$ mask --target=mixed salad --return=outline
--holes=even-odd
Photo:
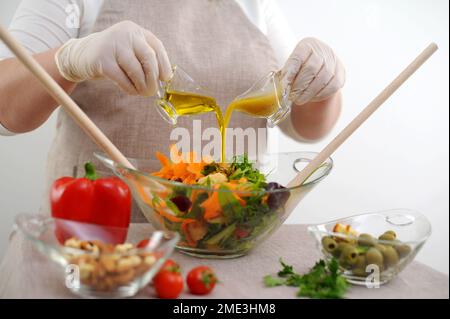
[[[236,157],[229,163],[218,163],[206,158],[197,162],[195,152],[181,155],[173,147],[170,152],[175,152],[180,160],[174,162],[164,155],[158,152],[157,156],[162,166],[160,170],[151,174],[161,178],[182,183],[176,186],[172,185],[163,191],[153,193],[151,206],[158,215],[163,225],[166,229],[179,232],[182,238],[179,245],[196,248],[221,251],[226,250],[240,251],[251,248],[253,239],[277,226],[280,221],[280,212],[290,195],[288,190],[277,183],[266,181],[266,176],[256,169],[246,155]]]

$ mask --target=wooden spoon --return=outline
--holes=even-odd
[[[81,109],[72,99],[47,72],[11,35],[1,24],[0,26],[0,38],[32,74],[37,78],[47,91],[68,113],[72,118],[85,132],[110,158],[128,168],[135,168],[128,160],[95,124]]]

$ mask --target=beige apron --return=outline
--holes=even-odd
[[[102,7],[93,31],[101,31],[123,20],[130,20],[151,31],[163,42],[172,64],[180,65],[187,73],[216,98],[220,105],[227,105],[232,98],[245,91],[259,78],[278,67],[274,52],[265,36],[248,19],[238,4],[231,0],[107,0]],[[85,112],[126,156],[134,158],[154,158],[156,151],[168,152],[170,132],[173,128],[158,115],[154,106],[154,98],[130,96],[122,92],[109,80],[97,80],[80,83],[71,96]],[[48,183],[61,176],[72,176],[74,166],[82,167],[83,163],[89,160],[95,162],[92,153],[98,149],[62,108],[58,114],[56,135],[49,154],[47,173]],[[213,113],[201,116],[180,118],[178,127],[187,127],[191,132],[193,119],[200,119],[203,130],[209,127],[217,127]],[[235,114],[230,124],[231,127],[265,127],[265,120]],[[145,221],[142,214],[133,208],[133,221]]]

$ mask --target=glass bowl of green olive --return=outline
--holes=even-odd
[[[336,258],[343,274],[349,282],[358,285],[384,284],[391,280],[405,268],[415,257],[431,234],[431,225],[425,216],[417,212],[406,209],[394,209],[386,211],[361,214],[321,224],[309,226],[308,230],[316,239],[318,247],[326,258]]]

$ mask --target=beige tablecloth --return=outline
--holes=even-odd
[[[209,298],[267,298],[271,299],[280,298],[295,298],[296,289],[291,287],[265,288],[262,281],[263,276],[270,273],[275,274],[279,268],[278,260],[280,256],[288,263],[293,265],[298,272],[305,272],[320,258],[313,239],[307,234],[305,225],[283,225],[275,234],[248,255],[240,258],[225,260],[202,260],[177,253],[173,257],[182,267],[186,271],[199,264],[211,265],[216,271],[221,281]],[[21,235],[17,234],[12,237],[8,249],[0,265],[0,298],[75,298],[64,286],[63,277],[51,263],[31,246]],[[346,297],[350,298],[449,298],[449,277],[418,262],[413,262],[395,279],[389,283],[377,289],[371,289],[352,286]],[[147,224],[134,224],[130,233],[132,240],[142,238],[153,228]],[[141,291],[137,297],[144,298],[155,297],[150,287]],[[194,298],[196,297],[186,292],[180,298]]]

